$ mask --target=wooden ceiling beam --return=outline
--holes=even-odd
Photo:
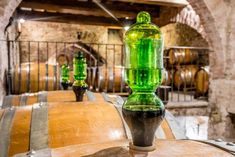
[[[184,7],[189,4],[187,1],[188,0],[109,0],[112,1],[116,1],[128,3],[137,4],[135,3],[139,4],[137,3],[141,4],[156,5],[164,6],[177,7]]]
[[[99,8],[88,8],[76,6],[77,7],[68,6],[64,6],[53,4],[49,4],[33,2],[25,2],[23,1],[20,5],[19,7],[37,9],[42,9],[46,11],[56,12],[60,13],[69,14],[74,14],[87,15],[87,16],[91,15],[98,16],[109,17],[104,11]],[[135,18],[136,14],[135,12],[131,12],[114,10],[112,11],[118,19],[119,18],[124,18],[126,17]]]
[[[58,13],[44,12],[30,11],[18,10],[17,13],[17,18],[24,18],[27,22],[27,20],[32,21],[38,21],[51,22],[55,22],[79,24],[93,25],[110,26],[115,26],[122,27],[122,26],[110,17],[103,17],[93,16],[81,15]],[[125,19],[121,19],[119,18],[120,21],[122,21]],[[133,20],[128,21],[132,23],[133,23]]]
[[[134,13],[136,14],[140,11],[144,10],[149,12],[154,16],[156,17],[160,15],[159,10],[160,6],[155,5],[141,4],[137,3],[129,5],[129,4],[117,1],[113,1],[107,0],[109,1],[101,1],[101,4],[105,6],[108,10],[113,11],[126,13],[125,12],[132,14]],[[74,7],[94,9],[100,9],[96,4],[92,2],[92,0],[85,2],[83,0],[83,2],[76,0],[60,0],[62,1],[56,0],[23,0],[22,5],[24,1],[25,2],[31,2],[43,4],[49,4],[61,6],[62,8],[65,7]]]

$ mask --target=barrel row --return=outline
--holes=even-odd
[[[17,94],[23,93],[26,92],[35,92],[47,90],[56,90],[60,89],[60,70],[59,66],[42,63],[38,63],[35,62],[31,63],[24,63],[17,65],[13,68],[14,70],[12,73],[12,93]]]
[[[27,64],[25,63],[20,65],[20,68],[16,66],[15,70],[13,73],[13,93],[17,94],[27,92],[27,91],[34,92],[46,90],[48,91],[55,90],[60,88],[60,74],[59,72],[60,70],[58,66],[43,64],[39,64],[33,63]],[[90,86],[91,89],[95,89],[96,91],[115,92],[121,92],[125,91],[125,85],[124,76],[125,78],[124,69],[122,66],[116,66],[111,68],[101,67],[98,68],[98,71],[96,71],[96,68],[90,68],[88,75],[87,82]],[[180,88],[184,86],[195,86],[197,92],[203,94],[208,91],[208,86],[209,78],[208,67],[203,67],[199,69],[194,65],[189,65],[178,69],[174,73],[174,78],[171,71],[167,71],[165,75],[167,76],[163,81],[163,85],[171,85],[172,78],[176,88]],[[70,77],[71,83],[73,80],[72,73],[71,71]]]
[[[197,66],[193,65],[189,65],[180,68],[175,71],[171,70],[166,71],[164,74],[163,85],[170,85],[171,87],[172,83],[173,83],[176,88],[189,87],[194,87],[196,88],[196,92],[200,94],[204,94],[208,92],[209,84],[209,68],[208,66],[199,68]]]
[[[17,65],[13,68],[12,75],[12,94],[19,94],[27,92],[50,91],[56,90],[60,89],[61,83],[60,77],[61,73],[59,65],[53,65],[42,63],[30,62],[32,63],[24,63]],[[122,66],[108,67],[103,66],[101,67],[88,67],[88,72],[86,81],[90,87],[90,89],[93,89],[97,91],[115,92],[120,92],[124,91],[125,84],[124,81],[124,69]],[[70,82],[73,82],[73,73],[71,70],[70,75]]]
[[[121,108],[115,106],[109,103],[102,101],[90,102],[86,102],[66,102],[44,103],[39,103],[32,106],[27,106],[16,108],[15,107],[6,109],[0,110],[0,149],[1,147],[0,156],[1,157],[11,156],[15,154],[25,152],[31,150],[36,150],[48,148],[55,148],[78,144],[93,143],[98,141],[100,142],[120,140],[130,138],[130,134],[122,117]],[[157,132],[156,137],[168,139],[185,138],[178,134],[176,133],[185,131],[174,129],[179,127],[168,113],[160,128]]]
[[[169,62],[171,65],[176,64],[191,64],[195,62],[198,58],[199,56],[197,50],[187,49],[170,49],[168,53],[169,58]]]

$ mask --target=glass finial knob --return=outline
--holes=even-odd
[[[144,11],[140,11],[142,12],[138,13],[137,18],[137,23],[146,23],[147,24],[151,22],[151,18],[149,13]]]

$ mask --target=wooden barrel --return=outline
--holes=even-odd
[[[194,87],[195,79],[195,75],[198,69],[198,67],[194,65],[187,65],[189,66],[184,66],[180,68],[175,72],[174,77],[174,84],[176,88],[180,88],[186,86]]]
[[[168,56],[169,54],[169,63],[172,64],[183,64],[192,63],[198,58],[198,54],[196,50],[188,49],[170,49]]]
[[[170,85],[171,85],[172,81],[172,79],[173,71],[169,70],[165,70],[163,74],[163,80],[161,85],[167,85],[165,86]]]
[[[209,66],[204,66],[206,67],[201,67],[196,74],[195,79],[195,84],[196,92],[199,94],[206,94],[208,92],[209,86]]]
[[[49,91],[54,90],[58,90],[60,87],[60,70],[59,66],[42,63],[30,62],[32,63],[23,63],[19,65],[17,65],[12,69],[14,69],[12,73],[13,80],[13,84],[12,91],[15,94],[19,94],[27,92],[36,92],[45,90]]]
[[[14,106],[21,106],[32,105],[36,103],[45,102],[75,102],[76,100],[76,98],[74,93],[72,90],[68,90],[64,91],[65,90],[61,90],[59,91],[46,91],[35,93],[27,93],[19,95],[9,95],[5,96],[2,104],[2,108],[8,108]],[[84,94],[84,98],[83,101],[104,101],[103,95],[100,93],[94,93],[92,92],[88,91]]]
[[[25,152],[32,149],[37,150],[47,148],[55,148],[77,144],[111,141],[125,139],[130,136],[128,130],[120,115],[121,108],[117,107],[109,103],[102,101],[98,101],[94,102],[59,102],[46,104],[42,105],[36,104],[32,106],[26,106],[22,107],[0,110],[1,117],[0,130],[0,135],[1,139],[0,146],[1,150],[0,153],[0,157],[11,156],[15,154]],[[164,134],[164,138],[173,139],[177,137],[172,130],[171,125],[173,120],[167,120],[168,115],[159,128]],[[162,135],[159,134],[157,137]]]
[[[230,151],[219,148],[209,144],[203,143],[198,141],[186,140],[157,140],[155,144],[156,148],[154,151],[148,152],[133,150],[128,148],[129,144],[129,140],[120,140],[122,141],[99,142],[92,144],[76,145],[65,147],[54,149],[46,149],[35,152],[35,156],[39,156],[43,154],[44,156],[57,157],[67,157],[71,156],[82,157],[137,157],[206,157],[234,157]],[[13,157],[27,157],[27,153],[21,153]]]
[[[124,90],[125,81],[124,78],[124,67],[122,66],[108,67],[106,70],[106,67],[102,66],[103,67],[99,67],[98,72],[99,70],[96,80],[96,86],[98,91],[116,92],[122,92],[120,91]]]
[[[21,94],[27,92],[49,91],[59,90],[61,88],[60,71],[61,70],[59,65],[54,65],[43,63],[31,62],[33,63],[24,63],[15,66],[12,75],[13,79],[12,94]],[[89,86],[90,90],[94,88],[95,76],[97,67],[88,67],[87,70],[87,77],[86,81]],[[69,78],[69,79],[72,84],[74,80],[73,75],[73,71],[70,71]]]

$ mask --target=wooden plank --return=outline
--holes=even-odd
[[[17,109],[14,117],[13,124],[12,128],[10,134],[11,132],[10,140],[11,138],[9,149],[9,156],[11,156],[16,153],[29,151],[28,150],[29,148],[30,125],[31,117],[31,111],[32,107],[28,106],[24,107],[19,108],[21,109]]]
[[[19,7],[29,8],[36,9],[41,9],[47,11],[47,10],[52,11],[59,13],[71,14],[90,15],[107,17],[111,17],[107,14],[99,8],[94,7],[92,8],[76,6],[59,5],[55,4],[42,3],[34,2],[25,2],[23,1],[20,5]],[[117,10],[112,10],[112,13],[118,18],[123,18],[127,17],[134,18],[136,17],[136,13],[134,12],[125,11]]]
[[[64,102],[71,102],[76,101],[76,99],[75,95],[72,90],[69,90],[65,91],[61,90],[62,91],[51,91],[47,93],[47,98],[48,102],[58,102],[58,100],[59,99],[60,99],[59,101]]]
[[[48,118],[49,120],[48,124],[49,130],[49,147],[52,148],[66,146],[76,144],[88,143],[92,143],[98,141],[103,141],[118,140],[125,139],[125,132],[122,123],[121,119],[114,106],[105,102],[97,101],[96,103],[92,102],[71,102],[55,103],[51,103],[48,107]]]
[[[153,15],[151,16],[158,16],[159,14],[159,7],[155,5],[141,4],[135,3],[137,4],[130,4],[130,5],[124,2],[114,1],[101,1],[100,3],[110,10],[113,11],[117,12],[126,13],[127,12],[128,14],[137,13],[140,11],[144,10],[149,12]],[[68,0],[64,1],[52,0],[47,0],[46,3],[47,4],[51,5],[55,5],[55,4],[59,6],[66,7],[64,8],[69,7],[67,8],[74,7],[85,8],[91,10],[95,9],[96,10],[100,9],[96,4],[91,1],[83,2],[76,0]],[[31,2],[40,3],[45,3],[45,0],[24,0],[24,2],[28,2],[33,3]],[[51,10],[50,8],[49,10]]]
[[[20,104],[20,96],[16,95],[14,95],[14,97],[12,99],[12,106],[19,106]]]
[[[118,1],[122,2],[135,3],[145,4],[158,5],[166,6],[177,7],[184,7],[189,4],[186,0],[110,0],[113,1]]]
[[[8,152],[10,141],[10,134],[12,127],[12,123],[14,116],[16,108],[12,109],[8,108],[10,109],[6,109],[0,122],[0,151],[1,149],[0,153],[0,157],[7,157],[9,155]]]
[[[167,125],[170,128],[166,128],[166,131],[169,132],[170,132],[170,136],[172,136],[173,134],[174,138],[175,139],[186,139],[185,133],[185,131],[186,133],[185,128],[180,127],[179,123],[177,121],[173,115],[168,111],[166,110],[165,114],[165,118]],[[170,131],[167,131],[168,130]],[[168,134],[169,136],[169,133]]]
[[[24,18],[25,20],[38,21],[58,22],[65,23],[71,23],[82,24],[93,25],[112,26],[120,26],[120,24],[115,21],[111,18],[103,17],[90,16],[80,15],[67,14],[55,13],[41,12],[31,11],[27,11],[19,10],[18,13],[17,18]],[[23,75],[25,73],[22,73],[22,77]],[[26,85],[22,85],[23,87]]]
[[[38,102],[38,95],[34,94],[32,95],[28,95],[28,96],[27,100],[26,105],[31,105]]]
[[[167,122],[165,118],[161,124],[161,126],[165,134],[166,139],[175,139],[175,137],[172,132],[172,130],[169,126],[168,122]]]

